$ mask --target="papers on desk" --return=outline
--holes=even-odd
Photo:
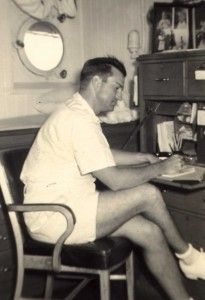
[[[159,151],[162,152],[167,152],[171,153],[174,151],[179,151],[181,147],[181,144],[182,140],[178,138],[177,140],[177,136],[175,134],[174,125],[174,121],[163,121],[165,122],[158,123],[157,126],[158,141]]]
[[[203,179],[204,181],[205,172],[205,167],[187,165],[185,167],[177,173],[173,174],[164,174],[158,178],[160,178],[170,181],[176,181],[174,180],[181,181],[179,180],[185,181],[183,180],[190,181],[196,181],[201,182]]]
[[[176,173],[170,174],[163,174],[162,177],[173,178],[175,178],[186,175],[193,174],[196,172],[196,168],[192,166],[185,166],[183,169]]]
[[[182,149],[182,145],[184,141],[184,140],[193,141],[193,143],[196,139],[196,135],[191,125],[190,124],[178,123],[178,124],[173,121],[164,121],[162,122],[157,124],[157,132],[158,142],[159,152],[166,152],[171,153],[180,151]]]
[[[158,123],[157,125],[158,143],[159,148],[160,152],[172,152],[172,150],[175,146],[174,147],[175,142],[174,129],[174,122],[172,121],[164,121],[166,122]]]

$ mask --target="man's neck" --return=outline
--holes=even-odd
[[[85,91],[87,90],[83,91],[82,90],[78,92],[80,93],[79,94],[85,99],[88,104],[92,109],[94,111],[95,115],[99,115],[100,111],[98,110],[97,105],[95,101],[91,95],[90,95],[89,91]]]

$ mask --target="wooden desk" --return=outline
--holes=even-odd
[[[159,152],[159,146],[157,140],[157,124],[165,121],[172,120],[176,117],[177,111],[181,104],[187,102],[191,104],[196,102],[203,106],[205,103],[205,85],[204,80],[196,80],[195,71],[198,70],[205,60],[205,51],[175,51],[168,53],[160,53],[149,55],[143,55],[139,57],[138,62],[139,93],[140,109],[140,116],[142,120],[149,112],[154,112],[142,128],[140,134],[141,151],[145,152],[154,153]],[[176,224],[184,239],[198,247],[205,247],[205,236],[204,232],[205,224],[205,189],[203,185],[199,185],[196,189],[191,187],[186,189],[180,184],[169,184],[164,181],[154,180],[153,182],[161,189],[166,204]],[[187,289],[193,291],[193,297],[199,300],[205,300],[205,281],[193,281],[185,279]],[[197,157],[199,153],[200,147],[197,147]],[[155,299],[163,299],[159,295]]]

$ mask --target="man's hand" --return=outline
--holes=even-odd
[[[163,168],[163,174],[172,174],[177,173],[181,170],[182,170],[185,164],[185,163],[182,156],[176,155],[174,155],[169,158],[165,160],[162,162]]]

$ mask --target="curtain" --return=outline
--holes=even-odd
[[[76,16],[77,9],[75,0],[13,0],[22,11],[26,13],[32,17],[39,19],[43,19],[47,18],[51,13],[52,15],[52,11],[55,10],[60,14],[64,14],[68,17],[73,18]]]

